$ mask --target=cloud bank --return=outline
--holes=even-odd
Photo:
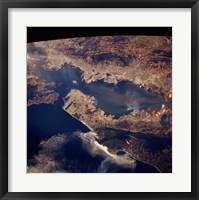
[[[86,133],[76,132],[73,134],[59,134],[51,137],[50,139],[41,141],[39,145],[40,150],[38,154],[34,156],[34,159],[32,160],[27,168],[27,173],[91,173],[124,172],[133,172],[136,166],[136,161],[128,159],[126,156],[118,156],[114,154],[110,153],[107,147],[102,145],[97,142],[97,134],[93,132]]]

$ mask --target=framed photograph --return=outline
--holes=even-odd
[[[197,105],[198,97],[198,39],[199,4],[197,0],[171,1],[162,0],[156,1],[135,0],[125,1],[93,1],[43,0],[39,1],[27,0],[1,0],[1,61],[0,128],[1,143],[0,166],[0,196],[1,200],[14,199],[153,199],[199,199],[198,192],[198,131],[197,119],[199,110]]]

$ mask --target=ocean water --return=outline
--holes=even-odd
[[[50,138],[55,137],[60,134],[66,136],[67,142],[54,154],[53,152],[53,162],[61,163],[61,169],[67,172],[80,173],[93,173],[97,172],[118,173],[158,173],[159,171],[152,166],[144,163],[140,161],[136,161],[136,167],[131,167],[124,165],[118,164],[117,161],[123,155],[112,155],[108,152],[108,157],[100,155],[92,155],[89,148],[85,149],[85,145],[83,140],[75,135],[78,132],[85,134],[89,134],[89,128],[66,112],[62,109],[63,103],[62,99],[69,93],[71,89],[78,89],[83,93],[95,97],[95,106],[103,110],[107,114],[113,115],[117,118],[134,110],[139,109],[156,109],[160,108],[164,101],[160,96],[153,95],[133,84],[127,81],[120,81],[116,84],[112,84],[106,83],[102,80],[87,84],[82,79],[82,73],[80,69],[70,65],[65,64],[60,70],[46,70],[41,67],[38,67],[35,72],[38,75],[39,79],[48,82],[52,81],[56,82],[55,86],[48,86],[48,88],[57,91],[61,98],[53,104],[46,104],[32,105],[27,107],[27,154],[28,166],[38,166],[34,157],[44,151],[41,146],[42,141],[48,141]],[[35,88],[28,87],[28,95],[29,99],[33,94],[31,90]],[[46,157],[51,152],[50,149],[45,150]],[[99,146],[94,141],[97,149]],[[112,161],[113,157],[116,161]],[[55,145],[54,143],[50,145]]]
[[[150,165],[144,163],[140,161],[136,161],[136,167],[132,168],[128,166],[116,163],[117,159],[122,156],[117,154],[115,158],[111,153],[107,153],[99,150],[99,154],[93,155],[91,149],[87,148],[86,147],[89,140],[85,141],[77,137],[75,133],[81,132],[81,134],[89,134],[90,130],[82,123],[61,109],[60,104],[57,103],[53,105],[49,104],[45,104],[35,105],[29,106],[27,112],[27,154],[28,166],[34,166],[38,164],[34,162],[34,157],[44,151],[41,147],[40,142],[47,141],[54,137],[60,134],[66,136],[67,141],[59,147],[59,143],[57,144],[55,139],[45,151],[45,155],[51,159],[53,153],[53,162],[57,163],[61,163],[60,168],[65,171],[71,173],[95,173],[99,172],[114,173],[160,173],[157,169]],[[99,145],[95,144],[95,140],[94,142],[92,148],[92,149],[99,148]],[[51,146],[53,149],[55,145],[57,145],[56,152],[51,151]],[[113,163],[112,158],[113,156],[115,160]],[[87,142],[86,144],[83,143]]]

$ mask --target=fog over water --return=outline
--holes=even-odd
[[[53,81],[59,83],[63,83],[60,85],[56,85],[52,87],[48,87],[60,93],[63,98],[67,93],[69,93],[71,89],[78,89],[83,93],[95,97],[95,106],[103,110],[105,114],[109,114],[113,115],[117,118],[125,114],[127,114],[134,110],[141,109],[159,109],[162,105],[167,103],[160,97],[149,93],[143,89],[139,87],[134,84],[127,81],[120,81],[116,84],[107,83],[102,80],[99,80],[88,84],[82,81],[82,73],[80,69],[70,65],[65,64],[61,69],[57,70],[45,70],[42,68],[37,69],[37,74],[40,79],[49,82]]]
[[[83,93],[94,97],[95,98],[94,102],[96,107],[102,109],[107,114],[112,114],[117,118],[134,110],[139,109],[159,109],[164,102],[163,98],[153,95],[133,84],[127,81],[120,81],[116,84],[110,84],[101,80],[87,84],[82,79],[82,73],[80,69],[70,65],[64,64],[60,70],[47,70],[41,67],[36,68],[35,73],[39,79],[48,82],[56,82],[55,86],[47,86],[49,90],[54,90],[58,92],[61,97],[53,104],[46,104],[32,105],[27,108],[27,113],[28,117],[27,124],[28,129],[27,146],[28,169],[31,171],[40,172],[66,172],[85,173],[89,172],[109,173],[107,172],[114,173],[118,172],[125,173],[157,173],[159,172],[155,167],[134,159],[127,157],[125,152],[120,152],[117,154],[110,153],[107,147],[102,145],[97,142],[96,134],[92,132],[82,123],[70,115],[62,109],[63,101],[62,99],[69,93],[71,89],[78,89]]]
[[[75,173],[121,173],[158,173],[159,171],[152,166],[136,160],[132,158],[130,159],[124,155],[125,156],[110,153],[107,147],[102,145],[97,142],[97,135],[89,130],[86,126],[59,108],[59,104],[51,105],[41,104],[39,105],[33,105],[28,107],[28,138],[27,142],[28,154],[28,170],[33,172],[52,173],[58,172],[63,173],[68,173],[66,172]]]

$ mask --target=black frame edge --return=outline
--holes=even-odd
[[[198,68],[199,64],[199,24],[198,26],[199,22],[199,2],[197,2],[197,23],[196,21],[197,27],[196,25],[197,33],[196,31],[197,38],[196,38],[197,43],[197,47],[196,51],[197,53],[196,57],[197,61],[196,60],[197,73],[197,77],[199,77],[199,72]],[[197,146],[196,153],[197,151],[196,160],[197,158],[196,168],[197,184],[197,188],[199,188],[199,170],[198,172],[199,164],[199,148],[197,144]],[[199,92],[197,95],[197,111],[196,109],[197,113],[197,125],[196,129],[198,133],[199,127],[199,122],[198,124],[199,117],[198,119],[199,109],[198,101],[199,99]],[[197,79],[197,89],[196,89],[198,92],[199,88],[199,79]],[[199,143],[199,137],[196,133],[197,138],[196,139],[198,145]],[[197,198],[199,198],[199,189],[197,192]]]
[[[64,6],[69,7],[106,7],[110,8],[113,3],[108,0],[107,6],[99,6],[104,3],[98,0],[95,6],[89,5],[93,3],[89,0],[84,4],[85,0],[81,1],[77,0],[73,2],[67,2],[64,0],[59,0],[57,5],[54,0],[40,0],[33,2],[33,0],[0,0],[0,46],[0,55],[3,57],[0,57],[0,164],[0,199],[4,200],[13,199],[17,200],[20,199],[52,199],[66,199],[71,200],[80,199],[85,200],[93,197],[89,197],[84,193],[79,193],[78,195],[59,193],[14,193],[8,192],[8,117],[8,44],[8,8],[13,7],[24,7],[22,8],[31,7],[35,8],[38,7],[57,7],[59,8]],[[199,4],[198,0],[183,0],[185,1],[175,0],[168,1],[154,0],[150,5],[150,1],[132,0],[130,4],[135,7],[160,8],[160,7],[171,8],[182,7],[180,8],[188,7],[192,7],[192,42],[191,40],[192,48],[192,83],[192,94],[196,94],[198,95],[192,96],[192,132],[198,132],[199,128],[199,123],[197,124],[199,110],[199,106],[197,104],[199,97],[199,92],[197,92],[199,85],[199,70],[196,69],[199,67],[199,53],[198,49],[199,45]],[[199,149],[196,144],[199,144],[199,138],[196,133],[192,139],[192,166],[195,166],[191,169],[197,174],[192,174],[192,195],[179,198],[183,200],[199,200],[199,189],[197,192],[199,177],[198,169],[199,165]],[[156,195],[154,196],[149,193],[140,197],[132,198],[141,200],[148,199],[169,199],[171,200],[178,199],[179,196],[172,198],[166,195],[161,197]],[[119,0],[115,8],[126,7],[128,0],[123,3]],[[116,198],[109,198],[105,197],[99,198],[94,198],[100,200],[110,200]],[[117,199],[123,199],[119,194]]]
[[[1,197],[7,193],[8,193],[8,66],[8,58],[8,45],[7,40],[8,42],[7,29],[8,25],[7,18],[7,11],[4,6],[3,2],[1,0],[0,5],[1,12],[0,10],[1,15],[0,22],[0,29],[2,30],[0,36],[1,49],[0,52],[2,57],[0,59],[0,101],[0,140],[1,150],[0,159],[0,163],[2,163],[0,166],[0,175],[1,179],[0,186],[0,197]]]
[[[0,167],[1,171],[1,186],[0,195],[2,196],[8,193],[8,66],[8,36],[8,20],[7,7],[6,9],[3,2],[1,2],[1,24],[0,24],[2,32],[1,33],[1,56],[2,54],[0,73],[1,73],[0,82],[1,89],[0,90],[0,97],[1,97],[0,101],[1,121],[1,130],[0,134],[1,140],[1,163],[2,163]]]
[[[199,17],[198,12],[199,14],[199,2],[198,2],[192,7],[191,12],[191,20],[192,18],[191,25],[191,52],[192,50],[191,57],[191,67],[192,65],[191,74],[191,79],[192,77],[191,84],[191,94],[192,92],[191,101],[191,119],[192,117],[191,126],[191,130],[192,134],[191,143],[192,144],[191,149],[192,154],[191,157],[192,172],[191,176],[192,182],[191,180],[192,187],[192,191],[198,199],[199,195],[197,190],[198,186],[198,181],[199,179],[197,169],[199,165],[198,163],[199,161],[197,154],[198,156],[198,149],[197,144],[199,144],[198,138],[197,134],[193,134],[194,132],[198,132],[199,128],[198,119],[198,115],[199,111],[197,103],[198,103],[198,96],[199,81],[198,76],[199,78],[199,71],[197,68],[198,64],[198,57],[199,57],[198,53],[198,49],[199,43],[198,45],[199,40],[198,29]],[[198,95],[193,95],[193,94],[197,94]]]
[[[61,8],[65,7],[70,8],[128,8],[132,7],[137,8],[185,8],[189,8],[193,6],[197,0],[122,0],[124,1],[118,0],[94,0],[96,1],[90,0],[55,0],[57,1],[51,0],[1,0],[5,5],[6,3],[8,7],[21,8],[28,8],[26,7],[33,8]]]
[[[199,91],[198,93],[199,87],[199,68],[198,70],[199,64],[199,1],[197,1],[196,5],[195,3],[196,9],[196,16],[195,20],[196,26],[195,34],[196,34],[195,40],[196,46],[197,44],[195,51],[196,72],[197,76],[196,83],[196,117],[196,130],[197,134],[195,134],[196,138],[195,148],[196,156],[195,154],[196,164],[196,178],[197,180],[196,187],[199,188],[199,146],[198,148],[199,140],[198,132],[199,130],[199,122],[198,124],[199,117],[198,119],[199,111]],[[197,199],[199,199],[199,189],[196,193]],[[194,44],[194,41],[193,42]]]

